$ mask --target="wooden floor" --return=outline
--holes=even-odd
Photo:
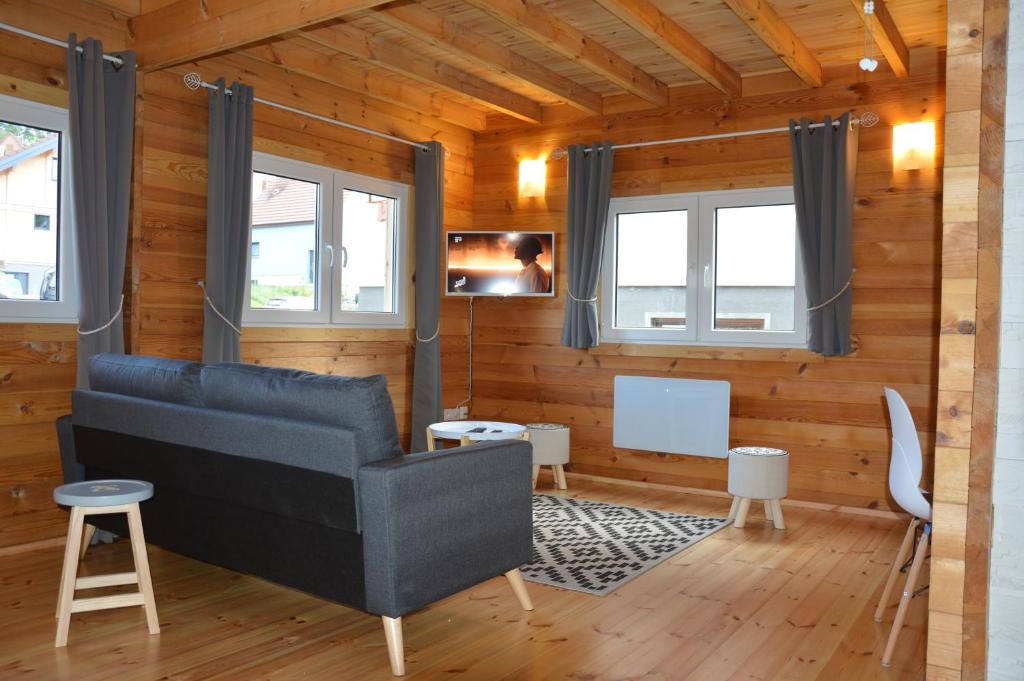
[[[746,529],[726,528],[603,598],[528,583],[536,611],[521,612],[504,578],[495,579],[404,618],[408,677],[416,679],[679,679],[694,680],[923,679],[925,598],[915,599],[891,670],[883,670],[878,662],[895,608],[890,606],[885,624],[874,624],[871,613],[905,525],[891,520],[785,506],[788,531],[773,531],[756,512]],[[0,558],[0,678],[62,680],[389,679],[388,658],[379,618],[151,547],[150,552],[162,634],[148,637],[142,608],[74,614],[67,649],[53,649],[54,613],[62,549],[44,549]],[[724,515],[730,505],[727,499],[570,480],[571,495],[663,510]],[[93,547],[82,566],[82,574],[125,570],[131,563],[127,544]]]

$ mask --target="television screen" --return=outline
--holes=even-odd
[[[554,296],[554,232],[449,232],[447,239],[447,294],[475,296]]]

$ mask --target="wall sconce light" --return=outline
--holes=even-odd
[[[543,159],[535,160],[521,160],[519,163],[519,177],[518,194],[520,198],[542,197],[545,193],[546,179],[546,161]]]
[[[893,127],[893,167],[895,171],[918,170],[933,166],[936,146],[935,135],[935,124],[932,120],[922,122],[901,124]]]

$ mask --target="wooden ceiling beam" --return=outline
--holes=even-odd
[[[711,85],[733,97],[741,96],[742,80],[739,74],[670,17],[666,15],[648,0],[597,0],[597,3],[652,42]]]
[[[454,94],[468,98],[488,108],[531,123],[541,123],[541,105],[535,101],[460,70],[448,64],[426,57],[407,47],[379,38],[347,25],[336,25],[302,32],[302,36],[319,44]]]
[[[407,108],[412,111],[429,115],[472,130],[483,130],[486,126],[486,116],[483,111],[418,88],[411,88],[396,80],[390,73],[372,68],[364,68],[351,58],[336,52],[329,54],[319,50],[312,42],[300,37],[247,48],[237,53],[268,64],[276,65],[288,71],[365,96]]]
[[[140,67],[146,70],[160,69],[230,50],[383,4],[389,0],[179,0],[173,3],[129,19],[129,30]]]
[[[905,42],[888,9],[885,0],[874,0],[874,16],[875,20],[874,29],[874,40],[891,68],[897,77],[902,78],[909,77],[909,51]],[[863,0],[851,0],[852,5],[856,8],[862,19],[866,20]]]
[[[610,81],[627,91],[657,105],[665,105],[668,101],[668,90],[666,85],[543,8],[524,0],[465,0],[471,5],[510,27]]]
[[[391,27],[407,33],[435,47],[488,69],[495,69],[504,75],[519,80],[537,88],[586,113],[600,115],[603,110],[603,99],[600,94],[582,86],[542,65],[524,57],[501,45],[490,38],[460,25],[449,18],[417,4],[409,4],[378,9],[373,15],[375,19]]]
[[[799,77],[806,83],[814,87],[823,86],[822,68],[818,60],[769,3],[765,0],[724,0],[734,13],[746,23],[752,32],[756,35]]]

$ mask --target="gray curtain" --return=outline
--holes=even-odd
[[[135,86],[135,56],[133,52],[118,53],[124,64],[119,66],[104,60],[101,42],[91,39],[81,42],[83,52],[78,53],[76,34],[69,34],[67,60],[69,103],[71,182],[75,232],[75,250],[78,273],[78,309],[77,384],[79,388],[88,389],[87,365],[90,357],[101,352],[124,353],[123,317],[122,313],[131,184]]]
[[[425,427],[441,420],[440,345],[439,326],[441,241],[444,212],[444,149],[439,142],[427,142],[427,150],[415,150],[415,284],[416,340],[413,389],[411,450],[417,452],[426,450]]]
[[[609,208],[614,151],[610,142],[592,144],[587,154],[584,145],[570,145],[568,152],[568,214],[567,221],[568,243],[568,294],[561,341],[562,345],[575,348],[587,348],[599,345],[597,306],[597,292],[606,232],[606,225]]]
[[[797,227],[805,277],[808,308],[809,349],[826,356],[847,355],[852,349],[850,335],[852,300],[852,220],[858,150],[859,129],[850,123],[850,114],[846,112],[835,126],[831,117],[824,118],[824,127],[811,129],[808,118],[790,122]]]
[[[225,93],[223,78],[216,81],[217,89],[209,92],[207,230],[203,349],[203,362],[240,362],[240,332],[247,269],[251,203],[252,171],[252,120],[253,88],[234,82],[231,86],[231,96]]]

